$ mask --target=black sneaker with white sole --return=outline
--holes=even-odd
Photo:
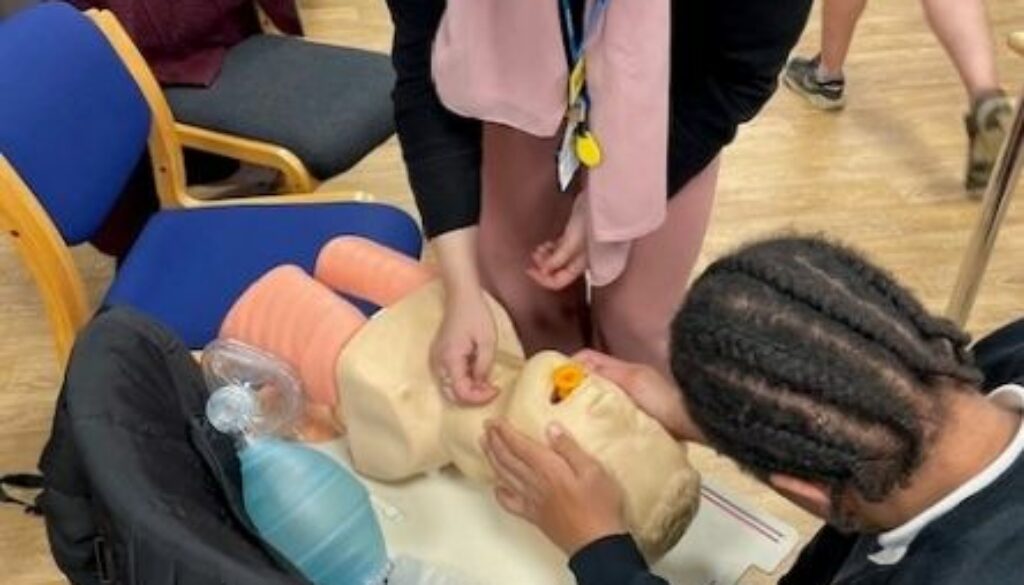
[[[844,93],[845,83],[843,79],[823,81],[819,81],[817,73],[820,61],[820,55],[810,59],[795,57],[788,62],[784,70],[783,79],[785,86],[803,97],[814,107],[824,110],[839,110],[845,106],[845,98]]]

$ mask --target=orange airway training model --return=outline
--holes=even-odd
[[[231,309],[221,327],[220,337],[236,339],[266,350],[289,363],[298,372],[315,411],[317,406],[337,407],[336,364],[344,346],[366,321],[364,314],[337,293],[351,295],[384,307],[389,306],[433,279],[435,275],[422,264],[390,249],[363,238],[344,236],[331,241],[322,249],[316,264],[316,279],[312,278],[299,267],[290,265],[281,266],[269,272],[248,288]]]
[[[315,278],[336,291],[355,296],[383,307],[391,306],[433,279],[436,275],[421,263],[374,242],[359,237],[347,236],[334,239],[323,248],[318,258],[315,269]]]

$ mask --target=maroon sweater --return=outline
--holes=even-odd
[[[248,37],[261,32],[255,8],[258,4],[278,29],[287,34],[302,35],[302,29],[295,0],[65,0],[82,10],[93,8],[108,9],[116,15],[144,56],[160,82],[166,85],[210,85],[219,73],[225,55],[228,50]]]

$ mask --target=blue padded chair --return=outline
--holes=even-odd
[[[102,13],[85,15],[62,3],[46,3],[18,14],[0,24],[0,226],[9,233],[42,294],[63,363],[76,332],[91,315],[80,276],[67,248],[84,242],[99,228],[148,143],[164,209],[149,222],[118,272],[103,302],[107,305],[130,305],[160,320],[196,349],[211,341],[233,300],[253,281],[277,264],[292,263],[311,270],[320,247],[334,237],[347,234],[364,236],[416,258],[421,251],[421,235],[413,219],[395,207],[369,202],[345,201],[329,195],[288,196],[288,206],[279,198],[249,198],[217,206],[200,206],[184,194],[180,144],[173,140],[172,120],[155,80],[112,16]]]

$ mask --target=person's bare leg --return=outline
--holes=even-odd
[[[1012,104],[1000,88],[989,24],[983,0],[922,0],[925,15],[930,26],[952,61],[961,79],[968,97],[968,112],[965,118],[969,144],[964,186],[970,195],[980,196],[988,182],[1012,119]]]
[[[843,69],[858,22],[867,4],[867,0],[823,0],[821,11],[821,35],[819,53],[811,57],[795,56],[788,61],[782,79],[785,86],[808,101],[813,107],[826,111],[839,111],[845,106],[845,82]]]
[[[498,124],[485,124],[482,177],[483,183],[478,240],[481,279],[485,287],[508,311],[527,355],[548,348],[571,354],[585,345],[589,335],[589,310],[586,303],[583,279],[559,291],[545,289],[528,277],[526,271],[532,264],[532,253],[539,244],[556,238],[564,228],[573,208],[573,197],[559,190],[552,153],[556,152],[559,137],[541,138]]]
[[[669,327],[674,315],[683,302],[692,271],[697,262],[712,211],[720,161],[716,158],[694,177],[669,201],[665,223],[653,232],[633,243],[628,263],[622,275],[610,284],[592,289],[592,314],[596,348],[624,360],[651,365],[667,376],[672,376],[669,364]]]
[[[994,55],[994,50],[986,10],[982,0],[921,0],[928,23],[953,62],[963,82],[971,103],[999,92],[1000,89]]]
[[[822,18],[819,78],[822,81],[841,78],[843,66],[846,60],[857,24],[867,4],[867,0],[825,0],[822,7]]]

